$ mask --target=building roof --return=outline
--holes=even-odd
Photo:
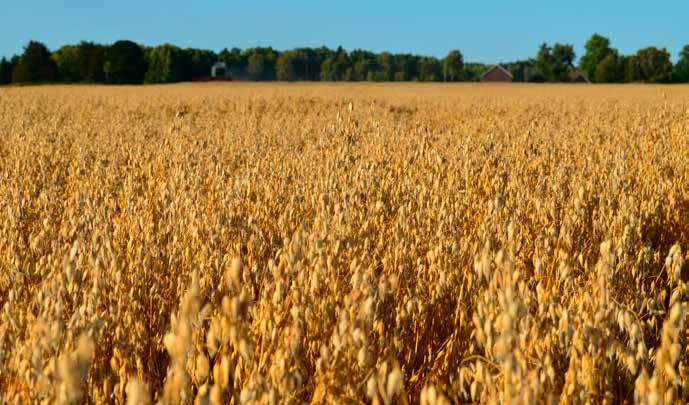
[[[494,70],[497,69],[508,75],[511,80],[513,77],[513,75],[506,69],[499,65],[493,65],[489,68],[482,74],[481,79],[482,79],[488,74]]]

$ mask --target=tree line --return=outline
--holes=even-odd
[[[196,77],[207,77],[214,62],[225,62],[232,78],[242,80],[269,81],[418,81],[437,82],[478,81],[489,65],[477,63],[466,63],[460,50],[452,50],[443,58],[410,54],[376,53],[364,50],[347,51],[342,48],[299,48],[281,51],[266,47],[224,49],[217,53],[210,50],[178,47],[170,43],[150,48],[125,39],[108,45],[84,41],[75,45],[66,45],[52,52],[41,42],[31,41],[25,46],[23,54],[0,60],[0,84],[19,83],[106,83],[121,84],[166,83],[189,81]],[[649,47],[641,49],[630,55],[623,55],[609,44],[611,40],[595,33],[586,43],[584,53],[575,66],[576,55],[572,44],[542,44],[534,58],[500,64],[513,74],[514,82],[568,82],[573,69],[580,68],[590,81],[604,83],[642,82],[653,83],[689,82],[689,45],[684,46],[675,65],[671,61],[669,52],[665,48]]]

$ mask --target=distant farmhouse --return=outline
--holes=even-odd
[[[573,83],[590,83],[586,75],[582,70],[577,69],[573,69],[568,72],[569,81]]]
[[[210,76],[206,77],[194,77],[191,81],[199,82],[222,81],[232,81],[229,71],[225,62],[216,62],[211,66]]]
[[[480,79],[481,82],[513,82],[513,77],[511,73],[500,65],[493,65],[485,72],[483,74]]]
[[[214,63],[211,69],[211,77],[216,78],[223,78],[227,77],[228,73],[228,70],[225,62],[218,62]]]

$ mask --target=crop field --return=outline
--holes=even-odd
[[[344,84],[269,84],[231,83],[132,87],[52,86],[0,88],[0,403],[262,403],[362,403],[385,404],[512,403],[678,403],[689,399],[689,86]]]

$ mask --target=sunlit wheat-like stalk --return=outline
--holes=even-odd
[[[689,401],[687,334],[689,266],[689,91],[688,87],[357,85],[185,85],[154,87],[40,87],[0,88],[0,403],[201,403],[371,403],[375,404],[524,403],[679,403]]]

